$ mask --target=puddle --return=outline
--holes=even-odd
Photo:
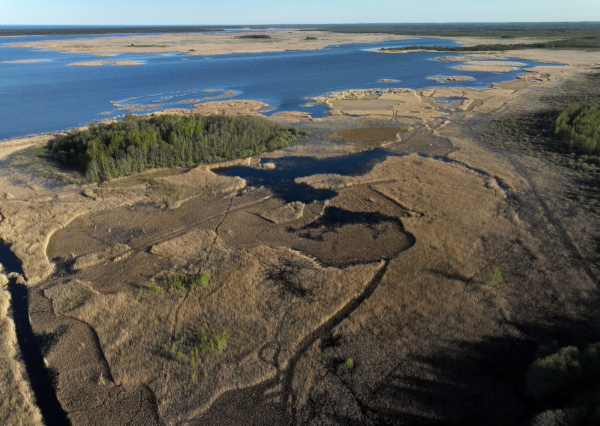
[[[334,191],[314,189],[307,185],[294,183],[295,178],[321,174],[360,175],[367,173],[377,164],[381,162],[387,157],[393,154],[386,150],[378,148],[370,151],[336,157],[330,157],[322,159],[311,157],[287,157],[275,159],[266,159],[262,162],[275,163],[275,170],[266,170],[249,167],[237,167],[213,170],[217,174],[227,176],[236,176],[246,179],[249,186],[264,186],[273,192],[276,197],[281,199],[287,203],[295,201],[300,201],[307,204],[316,201],[322,201],[333,198],[338,194]]]

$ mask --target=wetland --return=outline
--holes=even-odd
[[[40,126],[71,127],[103,112],[112,122],[61,133],[18,138],[0,143],[0,255],[2,288],[0,318],[5,343],[0,351],[12,363],[1,378],[26,424],[119,425],[274,425],[385,424],[528,425],[543,411],[567,407],[563,400],[540,401],[527,390],[525,374],[547,344],[584,347],[600,340],[598,315],[597,173],[590,157],[573,151],[548,128],[560,111],[575,103],[590,108],[599,98],[594,56],[588,52],[511,51],[447,60],[435,52],[384,54],[368,51],[380,45],[355,43],[307,51],[185,55],[162,56],[114,51],[118,60],[143,60],[140,67],[67,67],[74,54],[39,49],[34,56],[51,58],[49,63],[1,64],[28,72],[46,65],[64,70],[65,85],[93,72],[89,85],[115,77],[108,94],[94,92],[76,114],[53,110],[51,96],[39,104]],[[141,168],[130,167],[94,180],[84,173],[93,161],[129,164],[153,144],[165,151]],[[3,137],[24,136],[30,127],[18,121],[4,129]],[[280,35],[270,32],[270,38],[234,39],[235,43],[269,43]],[[148,83],[172,72],[162,87],[149,92]],[[32,54],[28,47],[1,47],[15,56]],[[25,94],[6,68],[0,71],[13,78],[4,89]],[[210,150],[210,156],[186,157],[197,145]],[[23,96],[10,116],[35,104]],[[241,69],[252,70],[243,84],[232,84]],[[414,40],[376,41],[382,45],[415,44]],[[416,42],[454,45],[453,41],[423,38]],[[117,114],[133,111],[140,115],[115,122]],[[98,49],[77,56],[91,61]],[[51,69],[38,69],[40,82]],[[456,75],[452,66],[471,67]],[[490,61],[503,70],[486,71]],[[335,35],[318,33],[319,41]]]

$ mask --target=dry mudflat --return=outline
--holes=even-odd
[[[43,350],[49,368],[55,372],[57,397],[74,425],[102,424],[245,425],[413,424],[516,425],[530,415],[523,403],[522,374],[537,345],[551,339],[558,329],[571,330],[595,312],[596,270],[582,267],[581,253],[590,248],[580,236],[599,219],[575,207],[568,213],[546,209],[574,183],[558,168],[541,160],[490,148],[473,130],[477,123],[506,111],[537,108],[539,96],[594,66],[585,52],[565,56],[549,53],[570,66],[534,68],[515,81],[480,90],[464,88],[350,90],[314,99],[331,107],[332,116],[323,120],[290,115],[272,119],[295,123],[313,135],[266,157],[188,169],[158,170],[93,186],[77,182],[75,176],[36,163],[34,149],[51,138],[14,141],[1,147],[3,198],[0,202],[0,237],[22,261],[30,299],[30,318],[35,334],[52,337]],[[275,173],[304,157],[346,161],[383,149],[386,155],[351,174],[330,173],[299,175],[284,188],[219,174],[217,168],[243,166]],[[209,102],[193,113],[258,113],[264,103]],[[294,200],[295,191],[330,191],[311,202]],[[498,285],[485,284],[487,275],[497,266],[505,279]],[[439,98],[460,98],[464,100],[445,105]]]

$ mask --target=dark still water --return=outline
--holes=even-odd
[[[287,203],[295,201],[300,201],[308,204],[315,201],[323,201],[335,197],[337,192],[330,190],[316,189],[304,184],[296,184],[294,179],[319,174],[337,174],[347,176],[361,175],[367,173],[376,165],[392,154],[384,149],[377,148],[372,150],[335,157],[320,158],[308,157],[288,157],[263,159],[264,162],[274,163],[276,167],[272,170],[268,170],[242,166],[215,170],[215,173],[226,176],[238,176],[245,179],[252,186],[264,186],[271,190],[276,197],[283,200]]]
[[[305,98],[339,90],[381,87],[421,88],[439,85],[425,77],[444,75],[466,75],[474,77],[474,81],[452,84],[470,87],[485,87],[494,82],[510,80],[522,72],[497,73],[465,72],[451,69],[462,62],[429,61],[441,53],[425,52],[402,54],[383,54],[366,51],[373,48],[413,45],[457,45],[453,41],[434,38],[419,38],[400,41],[332,46],[320,50],[207,56],[188,56],[178,53],[166,57],[155,54],[119,54],[112,58],[99,58],[91,54],[74,54],[14,47],[0,46],[0,140],[35,133],[62,130],[98,119],[122,114],[131,110],[142,112],[177,107],[191,108],[192,104],[177,104],[186,100],[205,99],[225,94],[230,98],[261,100],[273,106],[274,111],[304,110],[318,117],[327,113],[323,105],[308,107]],[[101,59],[112,60],[141,60],[145,65],[131,66],[71,67],[68,63]],[[55,37],[9,37],[0,39],[0,43],[14,43],[36,39],[50,39]],[[9,63],[16,60],[41,60],[49,62],[25,63]],[[392,83],[379,83],[380,78],[396,80]],[[533,67],[535,62],[518,60]],[[61,36],[55,38],[79,38],[74,36]],[[139,103],[147,107],[140,110]],[[115,105],[110,102],[125,101]]]

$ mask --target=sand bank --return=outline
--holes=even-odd
[[[41,41],[11,44],[11,46],[40,48],[59,51],[77,53],[77,52],[94,53],[112,52],[117,53],[166,53],[179,52],[191,55],[210,55],[236,53],[276,52],[290,50],[311,50],[320,49],[329,45],[356,43],[367,43],[406,39],[406,36],[379,34],[343,34],[319,31],[303,31],[291,30],[287,32],[251,32],[247,34],[262,35],[270,35],[271,39],[237,39],[231,34],[226,33],[206,34],[202,33],[184,34],[166,34],[147,36],[105,37],[86,39],[80,39]],[[306,37],[316,37],[316,40],[312,39],[307,40]]]
[[[428,80],[431,80],[436,81],[440,83],[459,82],[469,81],[474,80],[474,78],[469,76],[437,76],[435,77],[427,77]]]
[[[70,66],[101,66],[106,65],[125,66],[142,65],[144,62],[137,60],[125,60],[123,61],[95,61],[79,62],[68,64]]]
[[[184,109],[180,108],[170,109],[166,109],[162,111],[150,114],[153,115],[176,114],[189,115],[197,114],[201,115],[224,114],[232,115],[255,114],[260,110],[270,106],[262,102],[250,100],[230,100],[228,101],[220,101],[200,103],[195,105],[193,109]]]
[[[42,59],[29,59],[25,60],[21,60],[5,61],[0,62],[0,63],[7,64],[20,64],[35,63],[46,62],[50,62],[50,60]]]

